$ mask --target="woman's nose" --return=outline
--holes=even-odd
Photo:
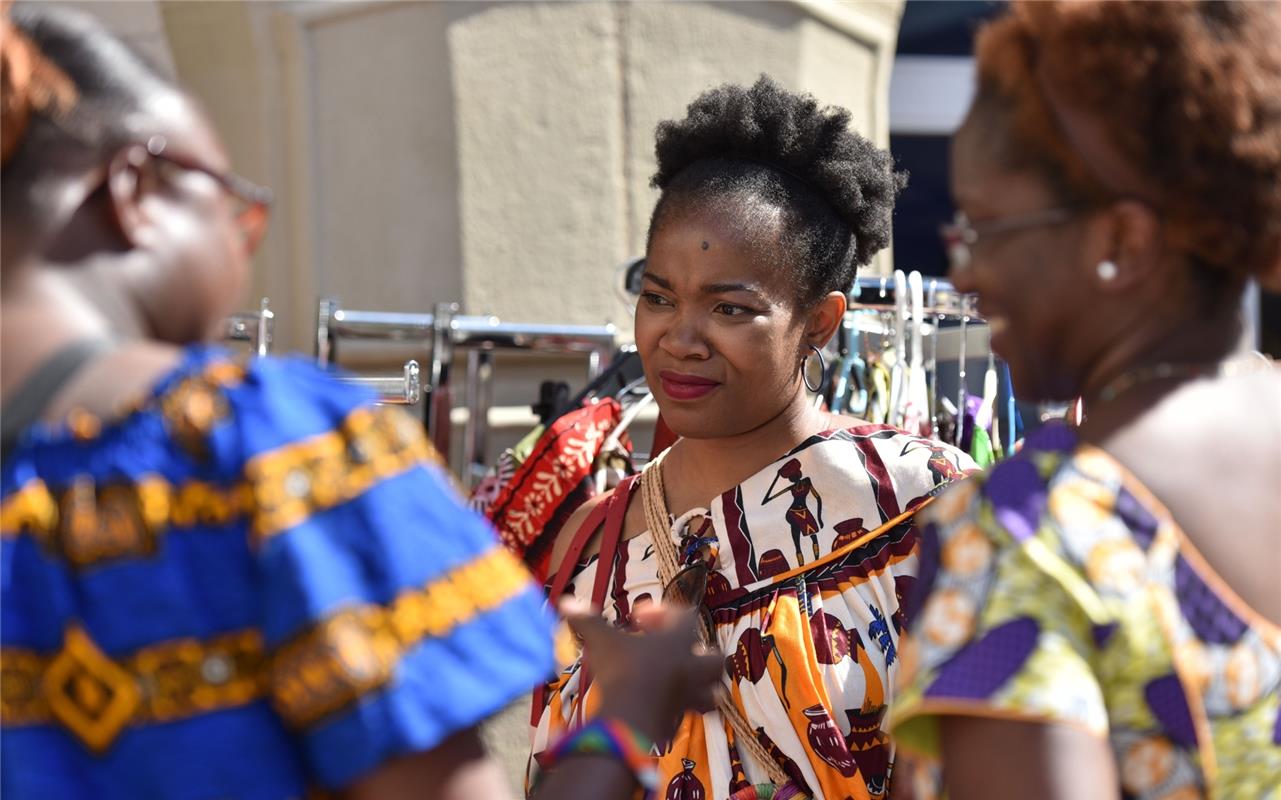
[[[673,357],[680,359],[705,359],[709,357],[710,351],[700,320],[696,316],[686,312],[678,312],[660,340],[660,346]]]

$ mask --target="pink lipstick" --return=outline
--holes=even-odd
[[[665,370],[660,372],[659,376],[664,394],[673,400],[682,401],[692,401],[700,399],[707,395],[720,386],[720,382],[707,378]]]

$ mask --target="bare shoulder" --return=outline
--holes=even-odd
[[[138,341],[123,344],[94,359],[73,376],[47,407],[45,419],[60,420],[75,409],[83,410],[105,419],[113,417],[121,407],[127,406],[146,396],[160,381],[182,362],[183,349],[158,342]]]
[[[864,426],[871,424],[866,420],[849,415],[828,413],[827,418],[827,422],[826,427],[830,430],[846,429],[855,427]]]

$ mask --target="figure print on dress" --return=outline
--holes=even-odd
[[[809,478],[803,475],[799,458],[792,458],[780,467],[762,502],[763,506],[778,498],[790,493],[791,503],[784,516],[790,528],[796,556],[796,566],[807,563],[801,551],[801,537],[808,537],[811,541],[814,559],[821,558],[817,534],[822,527],[822,499]],[[815,500],[817,515],[809,509],[808,499],[812,495]],[[786,479],[790,483],[774,493],[780,478]]]
[[[776,763],[788,777],[792,784],[804,794],[812,794],[808,784],[795,761],[786,755],[768,735],[762,726],[755,729],[758,740]]]
[[[929,454],[926,464],[927,468],[933,477],[936,485],[940,485],[963,479],[968,474],[947,457],[947,450],[938,443],[930,440],[919,439],[911,441],[905,445],[900,455],[905,456],[915,451],[926,450]]]
[[[896,607],[891,617],[895,632],[901,634],[910,621],[907,617],[908,600],[913,596],[917,582],[917,577],[908,575],[896,575],[894,579],[896,602]]]

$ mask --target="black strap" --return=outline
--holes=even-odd
[[[31,376],[11,396],[0,408],[0,451],[7,455],[24,431],[39,420],[56,394],[77,371],[95,357],[109,350],[115,345],[110,339],[84,339],[67,345],[41,364]]]

